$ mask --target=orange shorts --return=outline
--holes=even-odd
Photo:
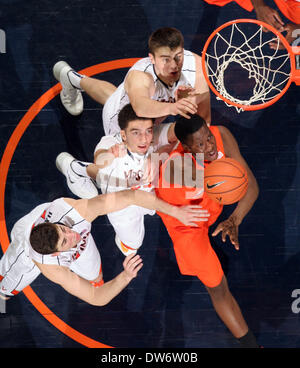
[[[201,225],[198,227],[190,227],[184,226],[170,227],[165,224],[173,242],[175,254],[181,274],[186,275],[192,275],[197,276],[204,285],[208,287],[215,287],[219,285],[224,274],[219,260],[210,243],[208,232],[208,225]]]

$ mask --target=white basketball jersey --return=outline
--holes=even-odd
[[[97,177],[97,185],[101,190],[102,193],[109,193],[131,188],[137,188],[149,191],[153,189],[151,185],[141,180],[143,178],[148,156],[153,152],[153,147],[151,146],[145,155],[140,155],[136,153],[133,153],[128,150],[126,156],[115,158],[111,164],[103,169],[99,170]],[[122,143],[121,135],[119,133],[113,136],[103,136],[100,142],[97,146],[97,149],[107,149],[116,144]]]
[[[91,234],[91,223],[87,221],[71,206],[65,202],[63,198],[60,198],[50,203],[46,204],[38,216],[35,210],[34,211],[35,216],[31,218],[31,225],[27,225],[30,229],[27,233],[25,250],[30,258],[42,264],[48,264],[64,266],[69,268],[73,271],[90,280],[89,273],[98,275],[100,267],[100,256]],[[31,246],[29,240],[30,231],[35,226],[44,222],[59,223],[68,226],[81,235],[81,240],[76,247],[72,248],[68,251],[62,252],[55,256],[51,254],[45,255],[37,253]],[[82,264],[83,260],[91,269],[83,274],[82,269]]]
[[[129,70],[127,74],[131,71],[134,70],[142,71],[150,74],[154,80],[155,86],[155,93],[150,97],[154,100],[164,102],[175,102],[175,92],[179,86],[188,86],[195,87],[196,75],[196,62],[195,57],[191,51],[184,50],[184,60],[180,78],[172,87],[169,86],[159,79],[155,72],[154,67],[149,57],[144,58],[136,62]],[[129,98],[125,90],[123,82],[106,102],[103,112],[103,122],[106,136],[114,133],[120,131],[118,124],[118,115],[123,106],[129,103]],[[160,123],[163,119],[161,118],[156,119],[156,123]]]

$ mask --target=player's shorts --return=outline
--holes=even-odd
[[[124,209],[113,213],[107,214],[108,218],[116,233],[120,240],[127,246],[134,249],[138,249],[142,245],[144,238],[145,233],[144,220],[144,215],[148,214],[152,215],[156,214],[154,210],[149,210],[145,208],[133,205],[131,205]]]
[[[200,227],[190,227],[184,226],[172,227],[166,227],[173,242],[175,254],[181,274],[197,276],[206,287],[215,287],[219,285],[224,274],[219,260],[211,245],[208,234],[208,225],[198,226]]]
[[[17,294],[21,291],[27,286],[31,284],[39,275],[41,273],[39,269],[29,257],[25,253],[24,247],[19,244],[11,243],[7,250],[3,256],[0,261],[0,292],[5,295],[12,296]]]

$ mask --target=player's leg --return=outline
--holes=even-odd
[[[53,68],[53,73],[55,77],[62,85],[62,90],[60,94],[62,103],[68,112],[73,115],[79,115],[83,110],[83,104],[82,91],[86,92],[89,96],[101,104],[104,105],[107,100],[116,89],[114,85],[108,82],[92,78],[87,77],[74,71],[65,61],[58,61]]]
[[[120,250],[125,256],[136,253],[143,243],[145,233],[144,222],[144,215],[147,214],[153,215],[155,212],[136,206],[130,206],[122,210],[107,215],[107,216],[116,233],[115,241],[117,246]]]
[[[112,84],[109,82],[88,77],[85,77],[80,80],[80,86],[89,96],[102,105],[104,105],[109,97],[114,93],[117,88],[117,87]]]
[[[212,287],[205,286],[211,298],[214,307],[218,315],[231,332],[236,338],[240,338],[246,334],[248,330],[248,327],[243,317],[240,309],[235,299],[232,295],[228,287],[227,281],[225,275],[224,275],[219,285]]]
[[[258,347],[255,338],[249,330],[239,307],[236,301],[229,290],[226,279],[219,260],[216,254],[212,248],[209,240],[207,225],[203,225],[196,228],[192,228],[188,231],[182,232],[169,228],[168,231],[173,241],[175,254],[181,273],[189,275],[196,275],[207,289],[217,314],[230,331],[241,343],[242,347]]]
[[[77,160],[70,154],[66,152],[63,152],[58,155],[56,159],[56,166],[61,173],[65,175],[68,186],[71,192],[80,198],[92,198],[99,194],[97,187],[101,188],[101,182],[100,175],[98,175],[99,171],[104,165],[106,166],[110,165],[115,156],[109,153],[102,153],[100,156],[99,152],[103,152],[103,150],[98,148],[100,147],[100,141],[95,149],[94,158],[94,163],[85,162]]]
[[[254,336],[251,331],[250,331],[237,302],[231,293],[229,289],[225,275],[224,275],[218,258],[211,246],[208,237],[204,236],[201,242],[201,246],[206,241],[207,250],[205,259],[203,259],[204,263],[204,268],[197,276],[205,285],[217,314],[233,335],[241,343],[241,347],[252,348],[257,348],[259,347]]]
[[[70,154],[66,152],[62,152],[57,156],[56,161],[56,165],[58,169],[66,178],[67,184],[71,192],[75,195],[80,198],[92,198],[98,195],[99,193],[94,181],[98,172],[98,168],[92,163],[85,162],[77,160]]]

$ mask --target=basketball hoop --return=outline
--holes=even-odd
[[[293,81],[300,86],[300,70],[296,69],[295,55],[300,55],[300,46],[290,46],[284,36],[273,27],[266,23],[253,19],[238,19],[223,24],[212,33],[205,44],[202,55],[202,65],[205,78],[210,88],[214,92],[218,100],[222,99],[229,107],[234,106],[238,112],[246,110],[257,110],[268,107],[282,97]],[[275,44],[274,49],[270,48],[269,43]],[[269,32],[263,32],[264,27]],[[284,49],[279,48],[283,45]]]

